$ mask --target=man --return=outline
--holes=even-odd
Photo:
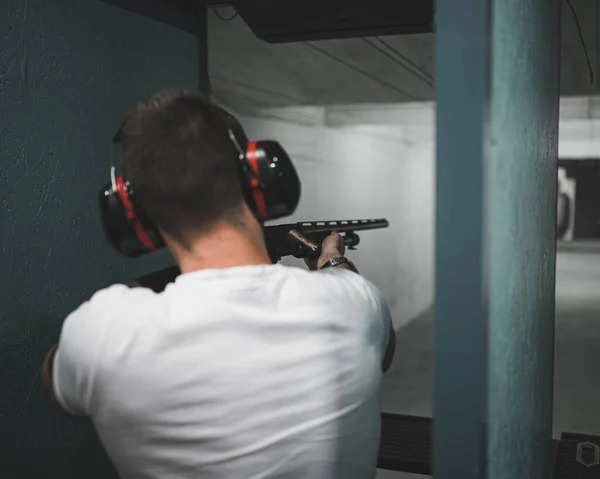
[[[374,478],[380,430],[379,393],[382,373],[390,364],[395,342],[388,306],[379,291],[343,260],[344,243],[337,233],[326,238],[315,266],[320,272],[271,264],[259,223],[243,200],[236,163],[238,154],[222,122],[223,111],[197,93],[162,92],[140,106],[125,121],[121,143],[125,174],[135,189],[137,199],[155,223],[183,273],[159,295],[149,289],[114,285],[97,293],[65,319],[58,346],[49,353],[44,365],[44,381],[51,396],[66,413],[91,417],[103,445],[123,479],[270,478]]]

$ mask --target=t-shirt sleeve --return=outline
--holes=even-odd
[[[382,339],[383,353],[385,353],[387,349],[390,338],[390,333],[393,326],[393,322],[388,302],[381,292],[375,285],[371,284],[372,292],[374,301],[377,306],[377,310],[383,324],[384,330],[384,334]]]
[[[113,307],[119,296],[128,288],[122,285],[116,285],[98,292],[90,300],[84,303],[67,317],[62,328],[57,350],[54,358],[52,375],[54,392],[57,400],[66,412],[78,416],[88,416],[90,412],[90,406],[97,360],[106,335],[107,328]]]
[[[382,327],[381,345],[382,349],[382,358],[386,351],[390,337],[390,332],[392,325],[392,318],[388,302],[379,288],[377,287],[371,282],[363,278],[364,282],[364,287],[372,303],[374,315]]]

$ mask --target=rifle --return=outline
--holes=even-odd
[[[291,256],[298,258],[303,258],[307,256],[319,256],[322,242],[332,232],[338,232],[342,237],[347,248],[354,251],[361,240],[355,231],[360,231],[385,228],[390,225],[386,219],[366,219],[364,220],[355,220],[302,222],[269,226],[264,227],[264,235],[267,249],[273,263],[280,261],[282,257]],[[163,291],[167,284],[173,282],[180,273],[178,266],[171,266],[141,277],[127,285],[147,287],[157,292]]]

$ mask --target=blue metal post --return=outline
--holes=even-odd
[[[548,477],[551,451],[554,320],[554,290],[560,43],[560,0],[439,0],[437,6],[437,72],[436,325],[434,474],[437,479],[474,478],[540,479]]]
[[[490,295],[488,479],[514,478],[543,479],[551,478],[554,344],[554,330],[558,133],[560,72],[561,0],[495,0],[492,12],[493,24],[492,34],[491,131],[492,138],[487,188],[489,197],[489,233]]]

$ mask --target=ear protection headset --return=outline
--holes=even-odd
[[[301,191],[300,180],[289,156],[279,143],[271,140],[249,141],[240,123],[226,111],[222,110],[228,135],[238,153],[238,157],[231,159],[238,165],[242,192],[245,202],[260,223],[291,215],[295,210],[299,202]],[[105,234],[110,244],[121,253],[129,257],[136,257],[162,248],[166,245],[155,224],[136,200],[134,186],[123,176],[115,176],[114,166],[111,166],[111,182],[101,189],[99,197],[101,218]],[[120,143],[123,133],[123,125],[112,140],[114,144]]]

